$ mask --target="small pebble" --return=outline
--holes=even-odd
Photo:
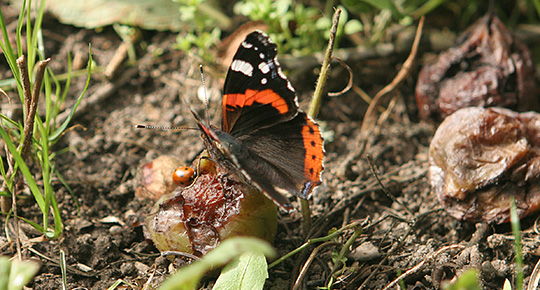
[[[113,235],[118,235],[122,234],[123,230],[123,228],[121,226],[115,225],[113,226],[109,229],[109,232]]]

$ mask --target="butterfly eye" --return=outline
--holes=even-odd
[[[189,167],[178,167],[173,173],[172,175],[173,181],[177,185],[186,187],[192,184],[195,179],[196,175],[196,174],[195,170]]]

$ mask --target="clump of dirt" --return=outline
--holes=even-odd
[[[407,273],[403,281],[409,289],[438,289],[441,283],[472,267],[479,268],[483,289],[501,289],[505,279],[515,278],[513,239],[509,225],[494,226],[457,221],[442,210],[437,198],[430,191],[426,175],[428,164],[428,146],[435,129],[433,125],[415,121],[414,86],[418,71],[417,67],[399,89],[368,140],[360,139],[361,120],[367,105],[353,92],[325,100],[318,119],[325,134],[327,153],[322,185],[316,191],[312,200],[313,224],[309,232],[303,233],[300,212],[281,215],[274,244],[281,256],[301,245],[309,238],[325,236],[330,230],[357,222],[363,225],[364,231],[352,245],[344,267],[333,265],[333,256],[353,234],[353,229],[346,230],[331,243],[314,245],[272,268],[266,285],[268,289],[290,289],[302,271],[301,288],[308,289],[325,286],[335,269],[334,289],[380,289],[388,285],[402,273]],[[164,32],[143,32],[143,45],[137,46],[138,60],[134,65],[122,67],[114,80],[108,80],[98,73],[94,74],[89,91],[72,124],[80,125],[68,131],[54,150],[70,149],[56,160],[56,165],[74,191],[75,200],[59,183],[55,188],[65,226],[65,236],[55,241],[35,239],[40,235],[24,225],[23,257],[41,261],[40,271],[30,286],[34,289],[59,289],[61,281],[58,263],[60,251],[66,251],[68,288],[107,289],[119,278],[142,287],[145,283],[156,286],[171,273],[168,260],[160,256],[155,247],[144,238],[141,228],[135,226],[139,213],[148,209],[136,200],[134,194],[138,179],[138,167],[162,154],[175,156],[188,166],[204,148],[198,132],[188,130],[179,132],[133,129],[135,124],[168,125],[193,127],[195,123],[189,110],[179,99],[180,95],[196,109],[203,112],[204,106],[196,95],[200,85],[198,63],[173,47],[176,35]],[[51,57],[51,67],[57,74],[66,71],[68,50],[80,57],[83,64],[90,42],[96,65],[107,66],[122,41],[109,27],[97,32],[65,26],[46,16],[43,26],[47,56]],[[392,79],[406,55],[395,54],[387,57],[361,60],[348,64],[354,69],[355,83],[372,95]],[[522,220],[524,272],[527,282],[540,253],[540,240],[537,233],[537,214]],[[220,95],[223,71],[207,75],[211,122],[219,125]],[[316,71],[304,69],[308,72],[290,80],[297,89],[303,109],[310,96]],[[20,213],[27,219],[38,221],[42,216],[31,201],[29,206],[21,205]],[[84,85],[84,78],[75,78],[69,94],[66,109],[72,104]],[[2,11],[7,20],[14,21],[18,12],[3,4]],[[2,58],[0,62],[0,77],[9,78],[9,67]],[[15,254],[2,235],[2,254],[8,256]],[[345,73],[336,67],[331,78],[344,80]],[[365,140],[368,144],[365,154],[359,154],[358,145]],[[204,280],[201,287],[211,287],[211,277]]]

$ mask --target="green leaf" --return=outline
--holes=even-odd
[[[363,31],[364,27],[362,23],[358,20],[354,19],[352,19],[345,24],[344,29],[344,33],[347,35],[349,35]]]
[[[47,0],[45,5],[47,10],[57,17],[61,22],[91,29],[105,26],[117,23],[153,30],[164,30],[179,31],[185,27],[185,23],[181,22],[180,11],[181,4],[168,0],[100,0],[84,1],[62,0]],[[15,4],[22,1],[13,1]]]
[[[11,262],[11,269],[8,289],[11,290],[23,289],[26,284],[30,282],[30,281],[38,271],[39,267],[36,263],[24,261],[19,261],[15,260]]]
[[[225,267],[215,284],[212,290],[238,290],[263,289],[265,281],[268,277],[268,265],[264,254],[257,252],[247,252],[234,260]]]
[[[273,248],[266,242],[257,238],[247,237],[234,237],[224,241],[217,247],[199,260],[179,270],[161,285],[160,290],[187,290],[196,289],[198,283],[204,274],[211,269],[222,266],[234,258],[246,252],[256,252],[264,254],[266,256],[271,256],[275,255]]]
[[[362,1],[371,5],[381,10],[389,10],[396,19],[398,19],[402,17],[403,16],[401,12],[398,9],[394,1],[390,0],[362,0]]]
[[[470,269],[461,274],[455,282],[450,285],[443,285],[442,289],[449,290],[482,290],[480,286],[479,287],[478,276],[478,270],[474,269]]]
[[[510,281],[507,279],[506,278],[503,286],[503,290],[512,290],[512,287]]]
[[[34,276],[37,272],[39,268],[37,264],[33,262],[21,261],[17,260],[9,261],[9,259],[5,257],[0,257],[0,289],[17,290],[22,289]]]

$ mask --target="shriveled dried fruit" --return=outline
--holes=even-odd
[[[493,14],[489,14],[480,19],[461,35],[457,41],[458,45],[440,54],[437,61],[433,64],[425,66],[420,73],[416,88],[416,98],[420,116],[425,119],[441,119],[461,108],[472,106],[491,107],[505,107],[520,111],[538,110],[539,105],[534,78],[534,65],[527,47],[512,36],[502,22]]]
[[[215,247],[224,239],[234,236],[253,236],[272,241],[277,227],[277,209],[273,202],[251,187],[247,185],[234,180],[218,168],[209,160],[204,158],[197,162],[200,174],[190,187],[178,187],[170,196],[165,196],[157,204],[152,214],[147,217],[147,229],[156,247],[161,251],[177,251],[203,255]]]
[[[511,197],[515,198],[520,218],[540,209],[540,114],[532,112],[518,113],[502,108],[488,108],[471,107],[459,110],[445,119],[435,133],[429,149],[429,174],[430,184],[446,211],[456,218],[470,220],[484,220],[488,222],[502,223],[509,220],[510,204]]]

